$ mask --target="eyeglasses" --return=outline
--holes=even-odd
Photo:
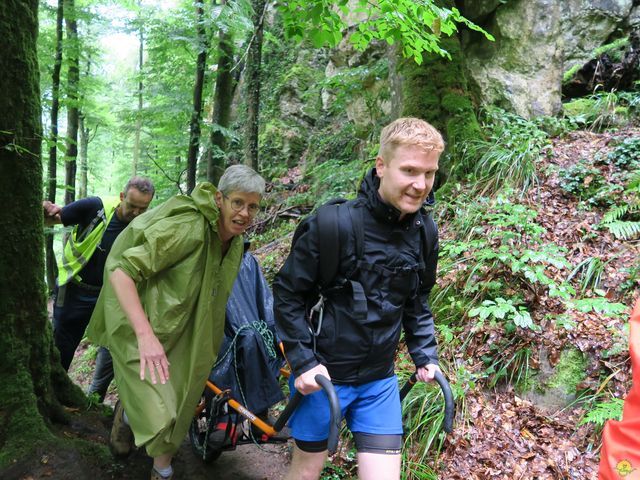
[[[256,204],[247,204],[242,200],[238,198],[234,198],[232,199],[223,193],[224,198],[230,201],[231,208],[235,211],[238,212],[242,211],[246,206],[248,212],[250,216],[255,216],[260,210],[260,206]]]

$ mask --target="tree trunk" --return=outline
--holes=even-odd
[[[227,145],[226,137],[219,127],[227,129],[230,123],[231,107],[233,98],[234,80],[231,70],[233,63],[233,47],[232,38],[229,31],[222,28],[219,33],[218,57],[218,63],[213,105],[212,127],[210,135],[210,144],[207,154],[207,179],[216,186],[225,168],[225,153]],[[226,6],[227,0],[222,0],[221,4]]]
[[[0,222],[5,231],[0,237],[0,275],[0,344],[0,383],[2,390],[0,397],[0,468],[5,467],[15,459],[22,459],[38,446],[53,440],[44,417],[55,418],[62,413],[53,386],[66,375],[59,364],[51,361],[53,351],[51,327],[47,317],[44,279],[43,238],[41,138],[42,138],[38,64],[36,48],[38,0],[5,0],[0,11],[0,36],[4,44],[0,52],[0,92],[0,109],[12,115],[0,115],[0,188],[5,192],[11,192],[12,207],[0,209]],[[81,394],[75,399],[82,399],[82,394],[77,387],[68,391]]]
[[[75,6],[75,0],[65,0],[65,5],[64,10],[66,26],[69,57],[69,63],[67,79],[67,131],[65,165],[65,204],[69,204],[75,200],[76,167],[76,162],[78,151],[78,129],[79,111],[78,98],[79,76],[79,44]]]
[[[246,86],[247,118],[245,132],[244,152],[246,164],[255,170],[258,170],[259,161],[258,154],[258,139],[260,96],[261,48],[262,50],[264,17],[266,6],[266,0],[252,0],[254,32],[249,42],[245,81],[246,79]]]
[[[143,97],[143,87],[142,74],[144,51],[144,39],[142,26],[140,26],[139,33],[139,44],[138,67],[138,79],[139,77],[137,94],[138,100],[138,106],[136,119],[134,143],[133,162],[132,175],[136,176],[139,170],[141,151],[141,140],[142,119]]]
[[[83,113],[79,111],[79,180],[77,199],[85,198],[87,195],[88,159],[89,129],[85,127],[85,117]]]
[[[90,129],[85,126],[85,115],[79,108],[78,115],[79,151],[78,149],[80,175],[77,199],[85,198],[87,195],[88,160],[88,152]],[[89,52],[85,74],[85,78],[88,78],[90,74],[91,61],[91,57]],[[84,99],[82,95],[81,102],[82,104]]]
[[[47,199],[55,204],[56,199],[57,179],[57,152],[58,130],[60,76],[62,63],[63,19],[63,0],[58,0],[56,19],[56,31],[55,58],[52,77],[51,133],[48,164]],[[47,285],[50,292],[55,288],[55,281],[58,274],[56,261],[53,247],[54,241],[54,230],[50,229],[45,236],[46,264],[46,271]]]
[[[199,51],[197,56],[196,71],[196,77],[194,86],[193,101],[193,107],[190,125],[190,134],[189,147],[187,159],[187,191],[191,192],[195,186],[196,179],[197,161],[201,131],[200,123],[202,110],[202,96],[204,84],[204,78],[208,45],[204,23],[204,9],[202,3],[196,3],[198,45]]]
[[[457,148],[466,141],[483,138],[476,116],[473,100],[468,88],[464,64],[464,57],[458,36],[454,34],[450,37],[441,37],[440,46],[451,54],[451,61],[434,53],[424,54],[422,64],[418,65],[411,59],[402,59],[398,61],[397,71],[401,86],[402,106],[401,115],[422,118],[436,127],[443,135],[447,143],[448,156],[443,156],[437,178],[435,189],[445,183],[453,166],[447,163],[447,159],[455,159]],[[438,4],[451,9],[454,5],[452,0],[439,0]],[[464,173],[461,169],[458,173]]]

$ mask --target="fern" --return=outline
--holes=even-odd
[[[626,186],[626,191],[630,192],[635,191],[640,191],[640,171],[631,176],[631,177],[628,181],[627,188]]]
[[[609,223],[604,223],[603,226],[607,228],[617,239],[624,240],[629,240],[636,237],[640,235],[640,221],[616,221]]]
[[[619,205],[612,208],[605,214],[601,223],[606,224],[611,223],[620,220],[629,210],[629,204]]]
[[[612,419],[619,420],[622,418],[623,406],[623,399],[614,398],[609,402],[597,403],[594,408],[583,417],[579,423],[579,425],[583,425],[587,423],[593,423],[600,427],[604,425],[605,421]]]

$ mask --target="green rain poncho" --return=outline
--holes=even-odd
[[[223,338],[226,303],[237,275],[243,251],[242,237],[234,237],[227,253],[222,259],[221,242],[217,232],[219,211],[214,200],[216,190],[213,185],[205,183],[196,187],[191,196],[178,195],[134,220],[116,239],[106,263],[104,285],[87,331],[88,338],[108,348],[113,356],[114,371],[120,398],[134,433],[136,445],[145,447],[151,457],[176,452],[183,441]],[[134,280],[144,309],[155,334],[164,347],[170,366],[170,380],[164,385],[151,383],[148,371],[143,382],[139,377],[140,362],[136,336],[116,297],[107,276],[118,267]]]

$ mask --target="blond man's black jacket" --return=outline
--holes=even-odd
[[[430,229],[430,251],[424,252],[421,238],[424,221],[434,222],[422,210],[399,221],[399,211],[382,201],[378,193],[379,181],[373,169],[363,181],[357,198],[348,204],[352,215],[362,215],[364,237],[360,258],[356,253],[356,235],[352,228],[340,231],[340,271],[334,284],[322,289],[326,297],[322,326],[314,343],[308,320],[308,309],[318,300],[319,284],[319,235],[316,217],[312,216],[306,220],[287,260],[275,279],[273,284],[276,325],[278,335],[284,344],[286,356],[296,377],[319,364],[325,364],[334,383],[362,383],[393,376],[395,354],[403,327],[409,352],[417,367],[438,363],[434,321],[428,302],[428,295],[435,282],[438,252],[437,228]],[[317,318],[311,327],[317,328]]]

